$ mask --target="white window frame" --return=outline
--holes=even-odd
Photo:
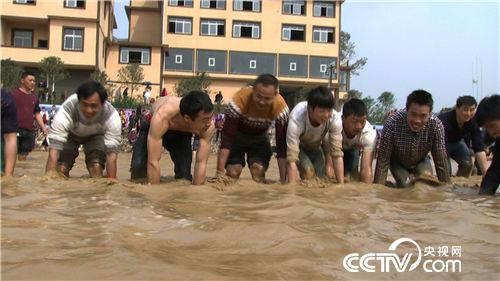
[[[209,19],[203,19],[202,21],[201,19],[200,35],[207,36],[223,36],[225,35],[225,31],[223,35],[218,35],[218,28],[221,24],[225,29],[225,21],[223,20]],[[207,28],[208,32],[207,34],[203,34],[203,26],[208,26]]]
[[[209,67],[215,67],[215,58],[213,57],[209,57],[208,59],[208,63],[207,63]]]
[[[250,60],[249,63],[249,68],[252,69],[256,69],[257,63],[257,61],[255,60]]]
[[[168,0],[168,5],[170,6],[187,7],[193,7],[193,1],[191,0],[184,0],[184,4],[183,6],[179,6],[178,4],[178,0]],[[191,3],[187,5],[186,5],[187,3]]]
[[[175,55],[175,64],[182,64],[183,58],[183,56],[181,55]]]
[[[191,34],[192,32],[192,19],[188,18],[176,17],[172,17],[168,19],[168,23],[174,22],[175,23],[174,32],[170,32],[170,29],[169,31],[170,33],[181,34]]]
[[[282,13],[284,14],[291,15],[305,15],[306,13],[306,1],[302,0],[294,0],[290,1],[283,1],[283,9]],[[301,9],[302,6],[304,6],[304,14],[302,14]],[[289,7],[290,12],[286,12],[286,7]]]
[[[290,71],[294,71],[295,73],[296,69],[296,62],[290,62],[289,69]]]
[[[320,73],[326,74],[327,68],[327,64],[320,64]]]
[[[247,22],[233,22],[233,37],[238,38],[248,38],[250,37],[241,37],[241,27],[251,27],[252,29],[252,36],[249,38],[257,39],[260,38],[260,25],[259,23]]]
[[[332,43],[335,41],[333,37],[334,33],[334,28],[326,27],[313,27],[313,42],[318,43]],[[332,33],[332,42],[328,42],[328,33]],[[316,35],[317,34],[319,35],[318,40],[315,39]]]
[[[68,28],[63,28],[63,50],[78,51],[83,51],[84,45],[84,29],[67,27]],[[66,46],[66,39],[67,37],[72,38],[72,46]],[[81,39],[81,48],[79,48],[75,47],[75,43],[77,39]],[[72,34],[65,34],[66,30],[67,32],[68,30],[73,31]],[[76,32],[81,30],[82,34],[83,35],[77,35]]]
[[[14,29],[12,30],[13,34],[13,37],[12,46],[17,47],[28,48],[32,48],[33,46],[33,30],[18,30]],[[15,44],[16,40],[16,32],[29,32],[30,34],[29,38],[24,36],[18,36],[17,39],[22,41],[22,43],[21,45],[17,45]],[[29,46],[25,46],[25,44],[24,44],[28,38],[31,43]]]
[[[212,1],[216,1],[216,8],[214,9],[225,9],[226,4],[226,0],[201,0],[200,6],[201,8],[205,8],[210,9],[210,2]]]
[[[121,47],[120,50],[120,63],[124,64],[128,64],[129,62],[129,54],[131,51],[134,52],[141,52],[141,64],[145,65],[149,65],[150,63],[150,55],[151,51],[149,48],[145,48],[125,47]]]
[[[316,17],[323,17],[334,18],[335,16],[335,3],[333,2],[325,2],[315,1],[313,4],[313,16]],[[326,8],[327,10],[327,15],[325,16],[321,16],[321,8]],[[331,16],[328,16],[328,10],[331,10]]]
[[[252,11],[255,12],[260,12],[261,10],[261,0],[234,0],[233,3],[233,10],[238,11],[244,11],[243,8],[243,2],[252,2]]]
[[[283,25],[282,28],[282,40],[287,41],[292,41],[291,38],[291,31],[294,30],[303,31],[304,33],[304,39],[302,40],[292,40],[295,41],[304,41],[305,39],[305,26],[293,25]]]

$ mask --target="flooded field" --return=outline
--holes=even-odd
[[[33,152],[27,162],[18,162],[13,179],[2,179],[2,268],[2,279],[89,280],[157,280],[161,279],[192,280],[278,279],[311,280],[325,279],[334,280],[416,280],[500,280],[500,198],[477,196],[479,178],[463,179],[455,178],[452,186],[438,188],[419,184],[409,189],[392,189],[381,186],[353,183],[342,185],[312,182],[298,185],[255,184],[245,169],[241,181],[224,187],[213,183],[193,187],[186,182],[172,180],[173,168],[166,154],[161,159],[162,174],[167,176],[159,186],[151,186],[129,182],[130,153],[119,154],[119,182],[111,185],[104,179],[87,179],[82,156],[78,161],[70,179],[49,179],[42,176],[46,158],[45,152]],[[387,253],[392,242],[403,237],[413,239],[421,248],[422,259],[458,259],[461,263],[460,272],[425,272],[421,263],[415,270],[398,273],[392,266],[390,272],[368,272],[350,273],[343,265],[344,257],[352,253]],[[267,177],[272,180],[279,179],[274,159]],[[450,246],[448,257],[438,257],[439,246]],[[416,253],[407,242],[397,249],[401,256],[405,250]],[[215,155],[209,161],[209,176],[215,175]],[[424,255],[424,249],[429,246],[436,248],[435,257]],[[451,254],[451,246],[460,246],[460,256]],[[369,264],[379,266],[372,260]],[[413,254],[410,264],[416,259]]]

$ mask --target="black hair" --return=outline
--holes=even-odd
[[[406,110],[408,110],[411,104],[414,103],[421,106],[426,105],[430,106],[430,110],[432,113],[433,105],[433,100],[432,95],[428,92],[424,90],[415,90],[407,97],[406,106]]]
[[[279,85],[278,79],[273,75],[271,74],[265,73],[267,74],[262,74],[258,76],[254,82],[254,86],[258,84],[263,84],[261,85],[267,86],[271,85],[275,87],[277,89]]]
[[[21,79],[23,79],[28,76],[32,76],[35,77],[34,73],[30,71],[23,71],[21,75]]]
[[[317,86],[319,87],[314,88],[310,91],[309,91],[307,99],[308,107],[314,110],[316,107],[333,109],[335,104],[334,99],[332,94],[327,88],[322,86]]]
[[[201,91],[191,91],[185,96],[181,99],[180,104],[180,111],[181,115],[188,115],[193,121],[200,111],[207,112],[213,112],[213,106],[210,97],[205,93]]]
[[[456,104],[456,108],[458,108],[462,106],[477,106],[477,102],[474,97],[466,95],[467,96],[462,96],[457,99]]]
[[[94,81],[87,81],[79,86],[76,91],[78,99],[79,100],[86,99],[93,95],[95,92],[99,95],[101,103],[103,104],[107,100],[108,96],[106,89],[98,82]]]
[[[347,117],[353,114],[358,117],[367,116],[367,109],[365,104],[362,100],[355,98],[353,98],[349,100],[343,105],[342,112],[343,117]]]
[[[493,96],[486,97],[480,102],[475,116],[478,124],[481,126],[483,126],[485,122],[497,120],[500,120],[500,95],[491,95]]]

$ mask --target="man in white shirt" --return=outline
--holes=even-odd
[[[91,177],[102,177],[103,170],[106,168],[107,177],[116,179],[117,167],[117,155],[120,149],[121,137],[121,121],[118,113],[112,105],[107,100],[107,92],[99,82],[89,81],[79,86],[76,93],[67,98],[53,119],[48,137],[49,141],[49,154],[46,166],[46,172],[58,171],[69,177],[69,172],[73,166],[79,153],[78,149],[81,144],[84,148],[86,165]]]
[[[316,176],[321,177],[325,177],[325,160],[322,145],[326,141],[328,144],[328,149],[326,154],[332,159],[332,166],[338,182],[342,184],[344,180],[342,144],[342,123],[340,114],[333,110],[334,106],[334,102],[332,94],[324,87],[317,87],[309,92],[307,100],[296,105],[290,114],[287,132],[287,157],[288,167],[287,172],[288,180],[291,184],[298,180],[299,169],[301,178],[306,179],[310,179]],[[327,134],[328,138],[324,139]]]
[[[367,108],[363,101],[353,98],[348,101],[343,105],[342,114],[342,144],[344,168],[344,176],[358,177],[361,181],[367,183],[372,183],[373,179],[372,164],[374,152],[376,145],[376,131],[367,120]],[[333,173],[331,161],[327,158],[327,175],[331,177]],[[361,155],[361,167],[358,173],[360,153]]]

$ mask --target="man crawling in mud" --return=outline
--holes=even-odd
[[[172,96],[163,97],[156,101],[152,109],[153,114],[147,136],[138,139],[134,146],[131,169],[133,179],[147,173],[148,182],[152,184],[160,184],[160,160],[163,146],[169,153],[174,165],[175,179],[188,179],[195,185],[200,185],[205,182],[207,161],[210,153],[210,140],[216,130],[212,117],[213,106],[209,97],[206,93],[198,91],[192,91],[183,98]],[[200,136],[200,142],[196,157],[193,177],[191,173],[192,152],[191,141],[193,134]],[[147,160],[145,158],[147,151]]]

